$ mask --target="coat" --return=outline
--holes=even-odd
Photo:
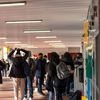
[[[2,84],[2,76],[1,72],[6,66],[0,59],[0,84]]]
[[[10,65],[11,69],[9,75],[9,77],[20,78],[24,78],[29,75],[29,67],[27,61],[26,63],[26,59],[28,56],[28,51],[24,50],[21,49],[21,52],[22,50],[25,54],[23,57],[21,56],[17,58],[12,56],[14,54],[15,50],[13,50],[9,53],[8,58],[10,62]],[[19,59],[19,60],[18,61],[18,59]],[[18,63],[19,63],[19,64],[18,65]]]

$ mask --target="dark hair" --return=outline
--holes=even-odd
[[[47,55],[44,55],[45,58],[47,58]]]
[[[50,76],[54,78],[57,74],[56,70],[56,66],[59,62],[59,56],[56,52],[52,52],[50,56],[50,61],[48,65],[48,73]]]
[[[43,57],[43,53],[39,53],[38,55],[42,55]]]
[[[73,70],[74,68],[74,62],[70,53],[69,52],[65,52],[63,55],[61,60],[64,61],[64,62],[72,67]]]
[[[55,52],[51,52],[50,59],[50,61],[55,63],[58,64],[59,62],[59,55]]]

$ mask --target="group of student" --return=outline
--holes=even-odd
[[[36,84],[37,90],[40,95],[45,95],[44,91],[43,93],[43,87],[45,83],[45,85],[48,93],[48,100],[63,100],[63,95],[65,94],[69,95],[70,91],[70,86],[73,82],[74,68],[74,62],[72,58],[72,57],[69,52],[65,52],[62,56],[61,58],[57,52],[51,52],[49,60],[49,62],[47,62],[47,55],[46,58],[45,58],[42,53],[40,53],[38,54],[38,58],[36,59],[31,58],[31,52],[24,49],[14,48],[8,55],[8,59],[10,64],[9,73],[9,77],[11,77],[13,81],[14,93],[14,100],[23,100],[27,100],[28,96],[28,89],[29,91],[29,100],[33,100],[33,91],[34,75],[36,78]],[[58,78],[57,73],[57,69],[56,67],[62,60],[66,65],[70,65],[70,73],[69,77],[66,78],[62,80]],[[46,75],[47,75],[46,80],[46,81],[44,84],[44,80]],[[20,89],[20,96],[21,98],[19,99],[19,87]]]

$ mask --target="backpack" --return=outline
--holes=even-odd
[[[65,64],[62,60],[56,67],[57,73],[57,77],[62,80],[68,77],[69,77],[70,73],[70,69],[69,71],[70,67],[69,69],[70,66]]]

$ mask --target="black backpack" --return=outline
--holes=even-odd
[[[81,91],[79,90],[77,90],[71,97],[69,100],[81,100]]]
[[[70,73],[70,66],[68,65],[66,65],[66,62],[65,64],[62,60],[56,67],[57,73],[57,77],[62,80],[68,77],[69,77]]]

